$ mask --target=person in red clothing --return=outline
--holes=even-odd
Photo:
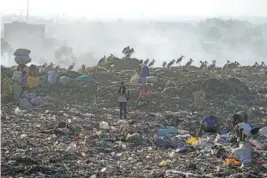
[[[151,93],[148,89],[148,87],[149,86],[145,85],[144,84],[143,89],[144,90],[140,91],[139,95],[138,99],[139,97],[138,104],[140,101],[143,102],[148,103],[150,101],[151,97]]]

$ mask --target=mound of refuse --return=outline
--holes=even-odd
[[[240,80],[236,78],[224,78],[220,79],[214,78],[212,79],[199,79],[187,82],[181,85],[182,86],[178,89],[178,93],[183,93],[183,96],[192,96],[192,93],[196,91],[203,90],[205,91],[207,99],[209,97],[218,97],[222,96],[223,97],[231,95],[240,96],[245,96],[249,93],[249,89],[247,85],[243,82]]]

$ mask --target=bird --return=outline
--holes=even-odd
[[[207,66],[208,62],[206,61],[202,63],[201,72],[201,74],[205,74],[207,72],[208,68]]]
[[[152,60],[148,65],[149,67],[154,65],[155,61],[153,58]]]
[[[266,67],[266,63],[265,65],[264,61],[261,62],[261,67],[264,68]]]
[[[240,65],[237,61],[234,62],[229,64],[228,67],[230,69],[234,69]]]
[[[222,71],[224,71],[224,73],[227,69],[230,63],[229,59],[228,61],[227,59],[227,63],[223,66]]]
[[[57,72],[59,70],[59,66],[56,66],[55,69]]]
[[[84,75],[85,71],[86,68],[84,64],[82,66],[82,72]]]
[[[73,63],[68,69],[68,71],[71,71],[74,67],[75,64]]]
[[[182,54],[181,57],[178,58],[176,62],[176,64],[180,63],[184,57]]]
[[[42,66],[42,68],[46,68],[47,64],[48,63],[44,63]]]
[[[149,59],[147,59],[144,61],[144,65],[145,63],[147,65],[149,61]]]
[[[165,62],[164,61],[162,65],[163,67],[164,68],[165,68],[167,63],[166,61]]]
[[[49,66],[47,67],[50,68],[51,68],[55,65],[51,62]]]
[[[131,48],[128,46],[126,47],[122,50],[122,53],[124,54]]]
[[[174,58],[172,61],[167,64],[167,68],[169,68],[174,64],[175,60]]]
[[[216,62],[218,61],[214,60],[213,60],[211,65],[208,66],[208,70],[210,71],[214,69],[216,65]]]
[[[203,67],[204,63],[205,62],[200,61],[200,69]]]
[[[104,54],[104,57],[100,59],[97,65],[98,66],[102,65],[105,61],[106,60],[106,56]]]
[[[191,66],[192,62],[195,62],[191,59],[193,58],[190,58],[189,62],[186,63],[185,67],[187,67],[187,68]]]
[[[255,69],[259,66],[258,62],[254,62],[256,63],[251,67],[251,69]]]

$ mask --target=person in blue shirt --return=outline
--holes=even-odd
[[[213,115],[210,115],[205,117],[201,120],[200,124],[200,128],[198,132],[198,137],[201,137],[203,133],[203,131],[207,133],[207,132],[210,133],[218,133],[219,135],[220,131],[220,128],[219,121],[218,117],[217,117]]]

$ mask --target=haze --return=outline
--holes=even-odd
[[[267,56],[260,55],[246,46],[240,45],[235,49],[223,49],[219,55],[209,54],[201,48],[202,34],[190,31],[191,27],[194,23],[186,20],[202,20],[205,18],[220,17],[225,19],[230,18],[236,18],[244,20],[257,19],[260,17],[267,17],[267,0],[173,0],[156,1],[148,0],[138,0],[132,1],[111,0],[30,0],[29,11],[30,18],[29,23],[46,23],[46,37],[60,40],[62,44],[66,43],[74,49],[76,55],[79,56],[89,52],[95,57],[90,62],[83,60],[78,63],[86,63],[93,66],[101,56],[110,54],[121,55],[122,48],[129,45],[135,49],[134,57],[141,58],[154,58],[158,61],[156,65],[160,65],[162,61],[169,60],[176,58],[183,54],[189,58],[192,57],[197,61],[205,59],[210,61],[218,57],[219,64],[223,64],[227,60],[224,58],[234,58],[231,60],[240,60],[246,64],[254,63],[255,60],[266,60]],[[15,14],[22,20],[26,20],[26,16],[27,0],[0,0],[0,14],[5,15]],[[47,21],[32,19],[37,16],[40,17],[46,17],[63,20],[70,19],[82,19],[84,24],[78,24],[60,25],[61,22]],[[187,21],[185,25],[180,22],[176,24],[167,24],[157,23],[157,21]],[[108,23],[103,24],[87,24],[87,20],[101,20]],[[48,61],[53,61],[52,57],[55,51],[47,51],[43,55],[49,57]],[[122,18],[126,23],[109,23],[108,20],[117,20]],[[148,22],[144,23],[131,23],[126,21],[154,21],[154,23]],[[264,41],[267,45],[267,37],[263,35]],[[261,23],[262,24],[267,23],[264,19]],[[267,35],[267,30],[261,28]],[[237,31],[243,29],[235,29]]]

